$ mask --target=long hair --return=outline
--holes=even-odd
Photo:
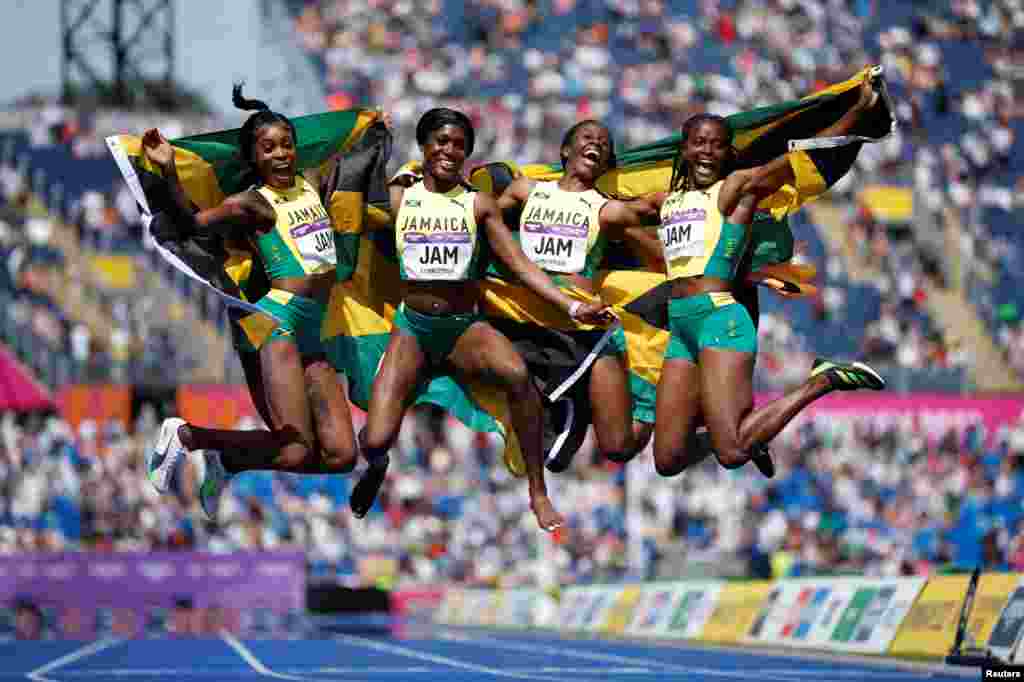
[[[613,135],[605,124],[595,119],[585,119],[574,124],[564,135],[560,146],[560,159],[564,170],[567,162],[567,156],[561,153],[562,149],[573,144],[578,131],[587,125],[594,125],[600,127],[608,133],[610,152],[608,163],[608,170],[615,168],[617,164],[617,159],[615,153],[615,147]]]
[[[726,133],[731,147],[734,134],[732,127],[728,120],[724,117],[717,115],[702,113],[693,116],[686,120],[681,129],[681,140],[673,161],[673,169],[670,184],[669,191],[674,192],[680,190],[685,192],[689,190],[689,166],[683,156],[683,148],[690,135],[701,124],[707,122],[713,122],[722,126]],[[736,148],[731,148],[730,158],[725,163],[722,170],[722,177],[726,177],[732,171],[736,161]]]
[[[291,132],[293,140],[297,145],[298,141],[295,128],[292,122],[284,115],[271,111],[269,106],[263,101],[252,99],[247,99],[242,96],[243,83],[237,83],[233,86],[232,101],[236,108],[244,110],[256,110],[257,112],[249,117],[243,124],[239,132],[239,141],[242,158],[249,164],[252,170],[256,170],[253,166],[253,148],[255,143],[256,131],[262,127],[279,124],[286,125]]]

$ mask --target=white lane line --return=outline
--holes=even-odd
[[[530,644],[510,642],[500,639],[483,636],[470,637],[464,634],[447,631],[440,634],[439,638],[451,641],[472,644],[483,647],[534,653],[543,653],[551,655],[624,665],[647,666],[656,666],[659,671],[676,672],[692,675],[704,675],[714,677],[737,678],[750,678],[750,671],[685,666],[647,659],[550,646],[531,642]],[[774,680],[781,682],[804,682],[799,678],[779,675],[775,676],[763,674],[758,670],[757,679]]]
[[[222,630],[220,636],[253,670],[262,675],[279,679],[294,680],[306,680],[308,678],[276,672],[266,667],[245,645],[226,630]]]
[[[443,656],[432,654],[409,648],[352,635],[339,635],[334,636],[335,640],[355,646],[359,646],[383,652],[418,660],[500,677],[506,677],[520,679],[545,680],[552,682],[565,682],[559,678],[547,677],[489,667]],[[584,682],[580,680],[575,682]]]
[[[103,638],[75,650],[27,673],[27,678],[36,682],[58,682],[44,676],[47,673],[99,652],[123,641],[117,638]]]

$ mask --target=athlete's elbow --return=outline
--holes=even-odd
[[[783,185],[787,183],[787,173],[763,167],[751,172],[747,177],[743,185],[742,193],[754,196],[761,200],[779,191]]]

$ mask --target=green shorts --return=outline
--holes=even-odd
[[[436,365],[447,359],[454,349],[456,342],[469,327],[476,322],[484,320],[483,314],[475,313],[448,315],[427,315],[408,308],[403,301],[395,312],[393,323],[395,328],[416,338],[421,349],[427,356],[430,363]]]
[[[680,299],[670,299],[668,307],[671,337],[665,352],[665,360],[684,359],[696,364],[701,350],[708,347],[727,349],[755,354],[757,350],[757,333],[749,313],[727,292],[717,293],[703,294]]]
[[[304,357],[323,355],[324,349],[320,339],[323,320],[326,314],[326,305],[315,300],[280,290],[272,289],[254,305],[275,317],[281,322],[263,343],[285,339],[297,344],[300,354]]]

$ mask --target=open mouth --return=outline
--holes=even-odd
[[[587,160],[594,164],[600,163],[602,156],[601,151],[594,147],[589,147],[582,152],[582,157]]]
[[[696,172],[702,175],[710,175],[714,174],[715,170],[715,166],[712,162],[708,161],[699,161],[695,163],[694,168]]]
[[[437,162],[437,168],[441,171],[446,173],[450,173],[455,172],[456,168],[456,164],[454,161],[446,159],[439,159]]]

